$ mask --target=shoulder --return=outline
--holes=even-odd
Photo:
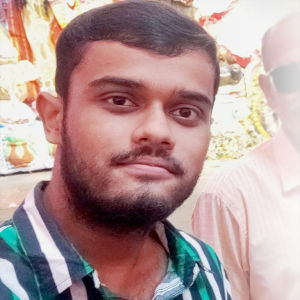
[[[34,275],[25,253],[24,252],[18,236],[18,233],[12,221],[11,220],[4,223],[0,225],[0,291],[1,295],[8,295],[5,299],[29,299],[27,294],[24,289],[23,281],[28,281],[28,278],[32,278]],[[18,297],[17,295],[21,296],[23,297]]]
[[[17,231],[12,221],[13,220],[8,220],[0,225],[0,257],[1,257],[6,253],[10,253],[10,252],[18,254],[24,254],[22,253],[22,249],[18,236]]]
[[[192,235],[181,230],[176,229],[171,223],[165,221],[166,231],[167,237],[169,242],[169,246],[174,247],[170,243],[176,244],[176,248],[180,256],[184,255],[192,259],[193,261],[200,262],[200,264],[204,269],[216,274],[223,276],[222,271],[222,265],[214,250],[206,243],[200,240]],[[172,236],[173,240],[171,242],[170,236],[170,232]]]
[[[3,266],[4,263],[6,267],[10,267],[14,268],[15,265],[19,266],[23,264],[29,267],[26,256],[23,250],[16,228],[11,220],[4,223],[0,226],[0,261]],[[0,275],[2,278],[5,268],[0,268]]]
[[[195,237],[183,231],[179,231],[179,234],[183,237],[185,241],[189,246],[191,248],[190,253],[195,259],[199,259],[199,261],[206,271],[207,270],[208,270],[215,274],[221,274],[222,276],[222,265],[216,253],[211,246]]]
[[[179,230],[180,235],[185,239],[190,248],[190,255],[193,256],[196,263],[199,268],[199,272],[196,281],[198,282],[197,285],[201,285],[201,283],[206,282],[205,284],[208,290],[211,290],[217,299],[231,299],[231,290],[227,275],[223,265],[219,259],[216,253],[211,246],[204,242],[189,234]]]
[[[22,255],[23,253],[16,227],[14,225],[12,221],[13,220],[8,220],[0,225],[0,257],[3,256],[3,253],[10,252],[14,252],[14,253]]]
[[[226,202],[226,199],[238,199],[244,196],[248,193],[252,194],[253,185],[261,184],[266,180],[270,181],[272,178],[272,174],[276,173],[275,170],[276,167],[274,163],[275,160],[273,151],[272,140],[269,140],[248,153],[243,157],[234,161],[227,162],[222,166],[211,173],[206,180],[200,181],[201,185],[200,192],[200,197],[204,198],[209,197],[207,198],[221,199],[222,203]]]

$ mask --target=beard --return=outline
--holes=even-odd
[[[117,234],[121,234],[133,232],[145,233],[151,230],[154,224],[167,218],[176,208],[180,206],[193,190],[199,177],[199,173],[188,180],[184,179],[185,172],[182,167],[175,159],[171,158],[165,150],[156,148],[155,152],[151,146],[146,146],[137,148],[132,151],[119,153],[111,156],[109,167],[112,168],[120,163],[128,162],[142,156],[148,156],[160,157],[168,162],[169,169],[177,176],[182,179],[177,185],[171,188],[167,195],[159,195],[155,194],[151,191],[152,179],[142,176],[136,179],[140,182],[138,187],[130,191],[122,191],[122,186],[119,186],[115,179],[110,177],[110,173],[108,168],[99,166],[97,157],[94,162],[89,162],[80,155],[72,144],[64,125],[63,132],[63,141],[61,149],[61,173],[68,197],[68,201],[69,205],[77,219],[94,229],[99,228],[105,228]]]

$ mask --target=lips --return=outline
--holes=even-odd
[[[138,158],[140,159],[135,159],[128,162],[121,163],[120,165],[135,166],[141,166],[141,167],[145,166],[145,171],[147,170],[147,166],[150,172],[152,167],[153,171],[154,170],[164,169],[170,173],[174,173],[171,166],[165,162],[164,163],[161,159],[147,158]]]
[[[133,158],[135,159],[129,159],[125,161],[119,162],[118,165],[123,166],[128,166],[140,171],[141,172],[157,174],[167,172],[174,175],[179,175],[183,173],[182,169],[175,163],[172,161],[166,160],[161,158],[153,157],[148,157],[142,156],[144,157]]]

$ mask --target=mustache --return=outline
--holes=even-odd
[[[147,146],[143,146],[130,151],[122,152],[118,154],[112,156],[111,159],[110,166],[114,166],[122,164],[128,164],[133,163],[140,158],[145,156],[150,157],[161,158],[166,166],[167,166],[168,170],[177,175],[183,175],[185,172],[180,162],[178,162],[175,158],[171,157],[167,150],[161,149],[154,149],[153,147]]]

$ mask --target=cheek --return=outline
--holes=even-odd
[[[78,118],[76,123],[73,122],[68,124],[68,133],[72,146],[74,152],[83,160],[90,161],[95,160],[99,160],[99,156],[103,158],[109,156],[109,150],[110,146],[111,138],[105,134],[105,128],[101,127],[97,124],[91,120],[83,121]]]
[[[299,112],[300,106],[300,93],[284,94],[280,94],[278,93],[274,99],[273,101],[275,105],[275,109],[279,114],[281,111],[286,112],[290,112],[292,113],[296,111]]]
[[[276,112],[279,117],[283,123],[288,124],[294,125],[298,127],[299,122],[300,106],[300,95],[299,98],[294,98],[290,97],[285,99],[282,99],[282,103],[279,103],[281,104],[277,106]]]
[[[203,164],[206,158],[206,156],[208,148],[208,142],[204,142],[204,140],[197,148],[195,144],[195,146],[191,152],[190,157],[191,158],[190,160],[193,167],[194,164],[196,168],[202,167]]]
[[[184,156],[184,158],[183,162],[186,168],[190,170],[196,170],[198,171],[202,166],[204,161],[205,161],[208,148],[209,144],[210,136],[209,132],[201,134],[197,134],[196,136],[190,137],[186,137],[184,141],[183,140],[182,152]]]
[[[109,129],[110,128],[104,128],[100,128],[91,130],[85,135],[82,141],[86,148],[86,151],[98,157],[100,156],[104,160],[112,155],[117,153],[121,150],[125,150],[122,141],[120,133]],[[124,135],[123,138],[124,140]]]
[[[77,121],[73,122],[73,126],[78,128],[78,134],[84,139],[92,143],[96,143],[100,145],[103,144],[103,146],[115,143],[117,139],[121,144],[121,138],[125,136],[126,130],[126,124],[122,123],[118,119],[111,116],[96,109],[90,109],[88,113],[83,112],[79,114]]]

